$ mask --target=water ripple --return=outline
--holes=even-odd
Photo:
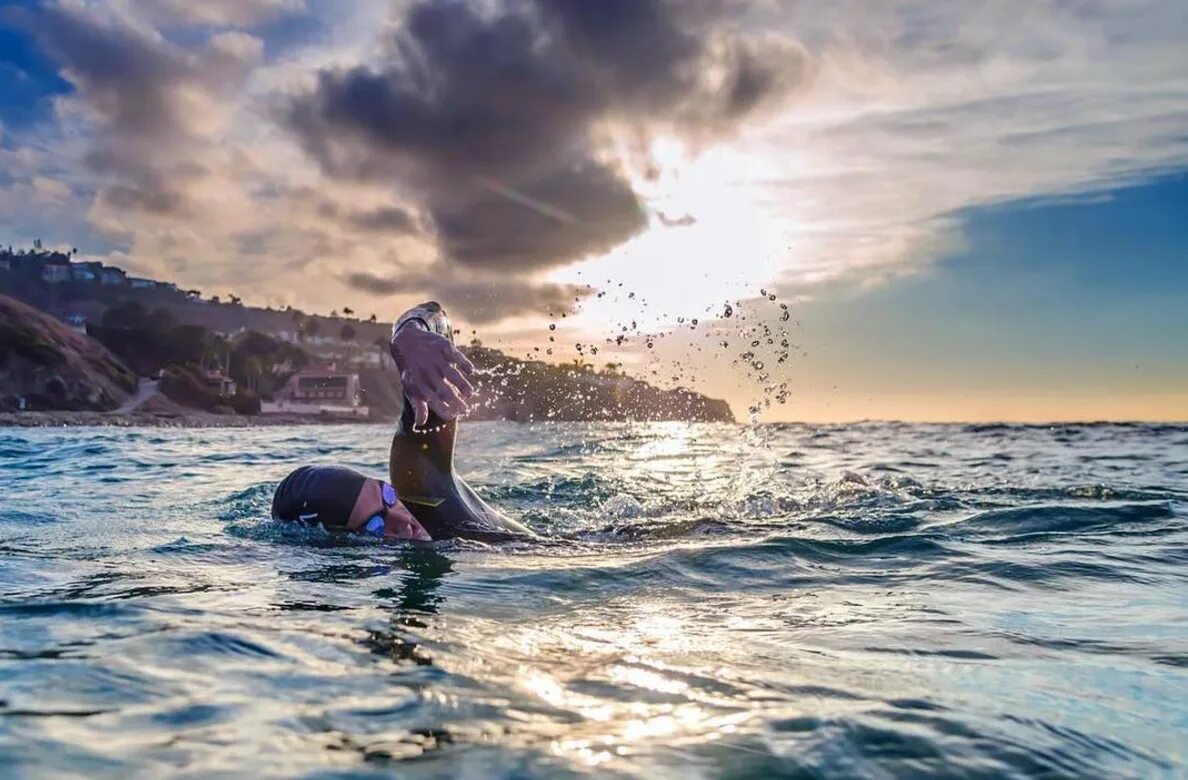
[[[545,534],[539,542],[497,546],[474,543],[387,544],[269,521],[271,491],[288,470],[303,462],[340,461],[382,476],[389,434],[370,426],[222,430],[124,429],[21,430],[0,432],[0,752],[7,762],[0,774],[116,777],[247,769],[260,776],[573,777],[823,777],[1176,776],[1188,774],[1188,652],[1188,427],[1171,425],[776,425],[750,429],[721,425],[465,424],[457,459],[482,495]]]

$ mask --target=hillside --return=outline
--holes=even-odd
[[[103,344],[138,374],[150,377],[171,366],[184,368],[170,388],[193,391],[171,393],[173,401],[209,410],[223,402],[216,397],[197,397],[198,372],[213,368],[224,370],[248,395],[229,405],[243,414],[276,395],[283,396],[288,377],[305,366],[328,361],[359,374],[365,403],[381,418],[399,415],[401,400],[398,381],[387,357],[377,359],[376,350],[385,354],[391,313],[361,321],[346,304],[342,316],[321,316],[294,310],[261,309],[243,305],[235,296],[204,298],[195,290],[181,290],[173,283],[128,277],[122,269],[91,262],[75,262],[70,255],[38,249],[26,252],[0,251],[0,295],[8,294],[59,318],[85,323],[89,334]],[[481,370],[477,382],[483,401],[472,413],[474,419],[543,420],[659,420],[734,421],[727,403],[684,389],[664,390],[622,374],[520,359],[477,345],[462,348]],[[25,364],[19,391],[48,380]],[[56,408],[95,408],[92,403],[67,393]],[[40,314],[60,331],[82,338],[46,315]],[[194,373],[192,382],[183,374]]]
[[[136,388],[137,378],[109,351],[97,342],[76,332],[61,322],[31,307],[0,294],[0,410],[17,410],[23,396],[27,410],[110,410],[119,406]]]
[[[735,422],[727,402],[684,389],[666,390],[618,373],[596,373],[588,367],[584,369],[535,361],[522,361],[495,350],[482,347],[464,347],[463,351],[476,366],[475,384],[479,394],[479,402],[469,418],[482,420],[501,419],[520,421],[566,420],[645,421],[676,420],[709,422]]]

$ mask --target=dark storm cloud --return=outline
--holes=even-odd
[[[507,0],[485,14],[473,3],[429,0],[413,4],[382,62],[350,69],[321,71],[314,89],[293,99],[285,114],[287,125],[329,176],[399,182],[418,196],[447,259],[462,265],[525,271],[558,265],[614,247],[646,225],[640,203],[616,160],[607,157],[599,139],[608,124],[626,125],[646,134],[656,128],[700,138],[730,133],[743,118],[796,82],[805,64],[801,50],[781,39],[747,37],[726,25],[723,2],[668,2],[661,0]]]
[[[384,233],[396,236],[407,235],[418,235],[424,232],[424,228],[418,216],[408,209],[390,205],[366,209],[351,210],[332,200],[320,200],[315,209],[317,215],[323,219],[336,221],[362,231],[373,233]],[[317,197],[310,191],[304,192],[294,191],[294,196],[299,199],[308,199]]]
[[[518,315],[539,315],[549,311],[569,311],[576,300],[588,294],[588,288],[571,285],[546,283],[538,284],[510,275],[482,276],[463,271],[458,273],[440,264],[421,271],[397,271],[387,277],[367,272],[355,272],[342,277],[349,287],[375,297],[383,297],[399,294],[419,294],[438,300],[451,311],[472,324],[487,324]]]
[[[492,269],[529,269],[549,266],[569,259],[605,251],[644,227],[645,220],[635,193],[619,175],[602,165],[587,163],[577,166],[548,171],[544,176],[520,183],[520,188],[511,192],[493,181],[466,192],[467,200],[445,199],[435,205],[434,216],[440,245],[447,256],[464,265]]]
[[[405,209],[389,206],[366,211],[360,211],[350,215],[349,220],[352,225],[360,229],[368,231],[398,234],[413,234],[419,232],[419,226],[415,216]]]

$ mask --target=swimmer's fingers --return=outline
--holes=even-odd
[[[445,373],[445,377],[456,389],[459,395],[464,399],[471,397],[475,391],[474,387],[457,367],[451,365],[446,368]]]
[[[422,428],[427,422],[428,418],[429,407],[426,401],[420,398],[414,398],[410,396],[409,399],[414,411],[414,429]]]
[[[456,347],[451,344],[449,352],[449,360],[459,369],[466,374],[470,374],[474,372],[475,368],[472,362]]]
[[[453,419],[466,413],[470,408],[453,388],[444,382],[440,382],[437,393],[429,396],[427,400],[434,412],[444,419]]]
[[[456,390],[439,374],[410,376],[405,383],[405,394],[414,405],[416,415],[416,426],[419,428],[423,426],[430,410],[443,419],[452,419],[468,411],[468,407],[458,395]]]

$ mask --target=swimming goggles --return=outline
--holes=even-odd
[[[385,519],[384,515],[386,511],[396,505],[398,498],[396,490],[391,484],[381,481],[381,494],[384,507],[384,510],[373,515],[367,522],[364,528],[364,532],[371,534],[383,536],[385,528]]]

